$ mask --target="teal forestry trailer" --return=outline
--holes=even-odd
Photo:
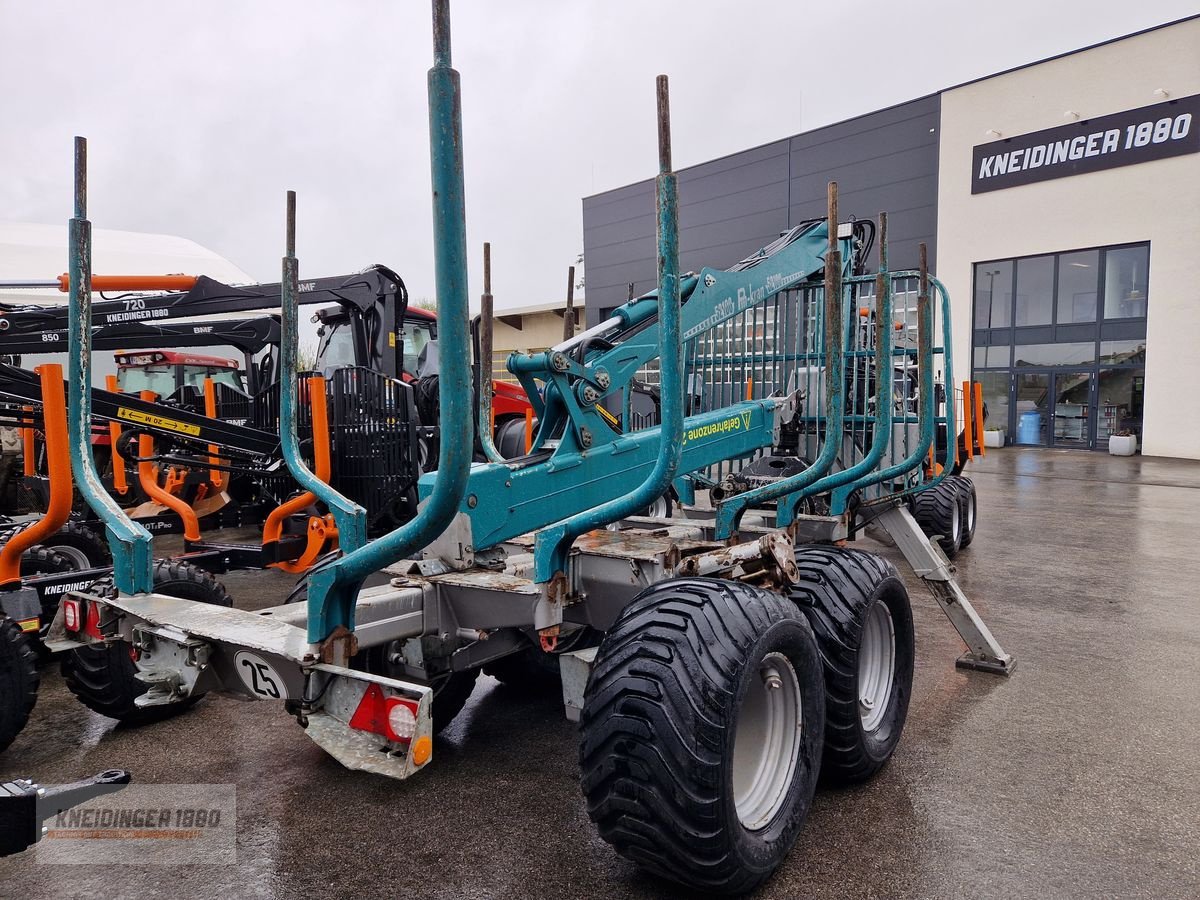
[[[307,574],[298,601],[254,613],[152,593],[149,538],[106,500],[87,453],[89,242],[79,152],[71,282],[70,436],[81,487],[107,523],[115,564],[116,595],[74,592],[65,598],[47,636],[50,647],[77,653],[112,644],[135,655],[144,706],[178,707],[209,691],[284,703],[311,739],[346,766],[403,780],[434,764],[436,733],[462,709],[481,669],[513,682],[556,673],[568,716],[579,723],[582,790],[589,814],[605,841],[641,867],[695,889],[732,893],[750,890],[780,866],[805,821],[819,775],[842,783],[867,780],[890,759],[905,724],[913,671],[913,625],[907,592],[891,562],[845,544],[868,524],[891,536],[968,646],[960,665],[1005,674],[1014,666],[954,580],[954,568],[909,511],[937,488],[958,508],[953,440],[944,441],[943,466],[929,460],[940,434],[956,436],[948,298],[927,270],[888,271],[885,217],[878,228],[878,272],[865,276],[865,231],[838,220],[834,185],[826,218],[801,224],[731,269],[678,273],[676,178],[672,170],[667,82],[659,77],[658,290],[620,306],[608,320],[544,352],[511,355],[508,365],[535,403],[539,430],[527,456],[474,465],[459,80],[451,64],[447,2],[434,0],[434,64],[428,78],[441,376],[438,469],[422,476],[417,517],[368,542],[361,510],[306,470],[296,440],[296,284],[294,195],[289,195],[283,278],[281,435],[285,460],[300,485],[321,497],[337,520],[342,554]],[[630,416],[614,417],[647,372],[658,382],[658,422],[635,430]],[[672,519],[639,516],[670,490],[682,503]],[[383,570],[389,582],[363,589],[364,578]]]

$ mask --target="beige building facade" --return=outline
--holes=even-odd
[[[985,385],[990,425],[1005,426],[1009,443],[1105,450],[1110,434],[1132,432],[1146,455],[1200,458],[1200,151],[1200,20],[1193,18],[951,89],[941,93],[936,271],[953,297],[955,359],[960,379],[969,371]]]
[[[563,342],[565,334],[566,306],[565,301],[507,309],[496,309],[493,336],[493,377],[497,380],[516,383],[516,379],[506,368],[507,359],[512,352],[537,352]],[[582,297],[573,309],[573,327],[570,332],[573,336],[582,316]]]

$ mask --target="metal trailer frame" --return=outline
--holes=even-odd
[[[946,475],[922,475],[937,423],[934,396],[934,297],[950,334],[946,292],[922,267],[916,272],[878,273],[880,313],[890,313],[890,280],[918,277],[918,445],[893,467],[877,468],[891,429],[876,426],[866,460],[835,473],[845,410],[843,365],[846,354],[844,255],[854,251],[837,227],[836,186],[831,186],[828,219],[806,224],[738,269],[679,276],[677,268],[676,178],[672,170],[666,78],[659,76],[658,291],[618,308],[613,318],[541,354],[512,356],[508,367],[539,397],[539,433],[530,457],[472,465],[461,127],[457,73],[451,67],[447,0],[434,0],[434,62],[429,81],[436,263],[443,365],[440,408],[443,431],[437,471],[421,479],[422,504],[415,520],[369,544],[360,526],[362,511],[304,473],[290,426],[284,428],[283,452],[290,470],[334,509],[344,541],[342,557],[309,573],[307,601],[254,612],[214,607],[149,593],[149,535],[135,526],[95,487],[87,441],[90,242],[85,214],[82,139],[77,139],[76,216],[72,221],[72,453],[85,491],[109,526],[120,596],[110,600],[72,593],[73,630],[60,607],[47,646],[64,651],[97,641],[129,641],[138,651],[138,676],[150,686],[138,704],[163,704],[212,689],[254,699],[283,700],[315,742],[348,767],[405,779],[432,760],[432,694],[438,679],[528,649],[532,637],[546,652],[562,651],[565,705],[577,712],[589,652],[570,652],[583,626],[604,630],[642,588],[675,576],[706,575],[785,587],[796,579],[795,541],[839,542],[851,531],[851,515],[801,515],[799,502],[824,491],[840,498],[907,473],[918,473],[901,492],[879,497],[879,518],[938,599],[969,647],[961,664],[1007,674],[1013,665],[954,582],[952,566],[920,531],[902,501]],[[824,408],[816,412],[825,444],[815,465],[788,479],[722,500],[710,517],[658,520],[636,516],[680,476],[772,447],[814,400],[798,389],[684,416],[684,341],[823,271]],[[617,434],[596,410],[597,403],[628,385],[640,365],[657,356],[661,366],[661,425]],[[293,200],[289,196],[283,327],[286,366],[294,366],[296,285]],[[351,668],[360,651],[385,646],[401,678]],[[877,378],[877,411],[891,405],[890,375]],[[383,569],[393,576],[388,584],[361,590],[365,576]],[[876,359],[892,359],[885,329],[876,329]],[[280,399],[284,422],[293,422],[294,382]],[[768,499],[777,504],[751,524],[745,512]],[[952,403],[943,421],[955,435]],[[953,384],[947,345],[944,381]]]

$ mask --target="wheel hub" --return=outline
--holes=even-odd
[[[775,652],[767,655],[760,661],[756,678],[752,679],[738,711],[734,743],[732,780],[735,808],[740,821],[747,829],[758,830],[766,827],[784,805],[793,782],[803,734],[802,696],[797,675],[791,662],[783,654]]]
[[[895,633],[891,612],[884,602],[876,602],[870,608],[863,625],[862,638],[858,658],[858,680],[859,710],[863,729],[868,732],[876,730],[882,722],[888,708],[895,672]]]

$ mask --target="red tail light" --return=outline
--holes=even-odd
[[[82,608],[82,602],[73,598],[64,598],[62,601],[64,626],[67,631],[74,632],[80,632],[84,621],[84,612]]]
[[[100,612],[101,606],[97,603],[81,602],[85,608],[85,613],[84,617],[85,623],[84,630],[90,636],[98,640],[104,639],[99,626]]]
[[[380,735],[392,741],[405,744],[411,743],[416,733],[419,705],[417,701],[393,697],[385,697],[380,685],[370,684],[349,723],[350,727]]]

